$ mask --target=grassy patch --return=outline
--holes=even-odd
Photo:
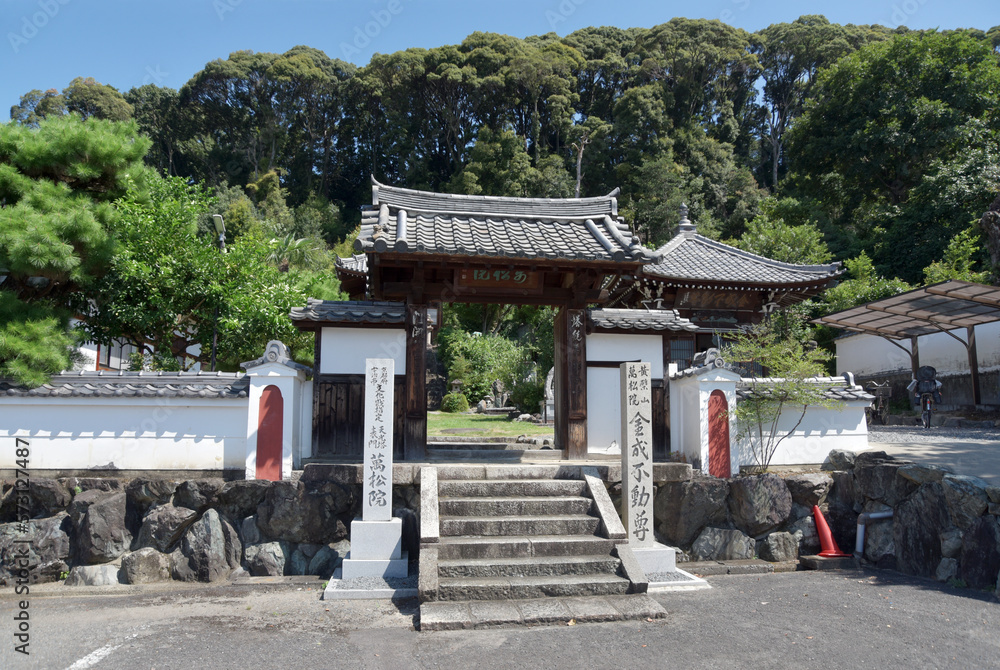
[[[518,422],[510,421],[503,417],[495,417],[478,414],[428,412],[428,436],[492,437],[516,437],[520,435],[541,436],[552,436],[554,431],[553,426],[541,426],[528,422]]]

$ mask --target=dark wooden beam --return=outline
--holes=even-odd
[[[428,302],[449,302],[534,305],[562,305],[578,298],[585,303],[600,303],[608,300],[608,292],[597,289],[589,290],[579,294],[572,289],[551,287],[546,287],[541,295],[520,295],[513,291],[503,294],[467,288],[458,288],[451,284],[437,283],[425,283],[423,287],[422,298]],[[382,285],[381,300],[400,300],[408,298],[413,292],[413,282],[386,282]]]
[[[320,384],[317,382],[321,374],[321,357],[322,349],[321,345],[322,337],[322,328],[315,330],[314,351],[312,413],[311,452],[310,457],[318,456],[319,446],[318,440],[319,434],[320,396]]]
[[[406,398],[404,428],[404,460],[409,461],[421,461],[426,459],[427,426],[426,376],[426,327],[427,315],[426,304],[407,304],[406,313]]]
[[[967,349],[973,393],[974,405],[982,405],[981,398],[980,377],[979,373],[978,356],[975,331],[975,326],[969,326],[967,329]]]
[[[556,439],[558,447],[563,449],[568,459],[587,459],[587,372],[585,327],[586,323],[586,310],[562,307],[556,315],[555,326],[555,365]]]

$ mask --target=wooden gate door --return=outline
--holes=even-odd
[[[280,389],[276,386],[270,385],[263,390],[259,403],[256,457],[256,478],[262,480],[281,481],[283,417],[283,400]]]
[[[714,390],[710,395],[708,403],[709,431],[709,473],[714,476],[722,478],[729,478],[731,474],[730,441],[729,427],[728,404],[725,394],[720,390]]]

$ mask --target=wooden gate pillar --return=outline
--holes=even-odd
[[[566,459],[585,459],[587,455],[587,399],[586,328],[587,310],[561,307],[555,318],[555,371],[554,375],[556,447],[565,450]]]
[[[406,304],[406,328],[405,410],[404,431],[404,461],[420,461],[426,459],[427,425],[426,375],[426,338],[427,310],[426,305]]]

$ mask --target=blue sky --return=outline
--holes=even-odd
[[[328,55],[364,65],[375,52],[388,53],[410,47],[428,47],[457,43],[472,31],[491,31],[522,37],[554,31],[561,36],[590,25],[653,26],[677,16],[720,19],[750,31],[794,19],[803,14],[823,14],[836,23],[904,25],[914,28],[990,27],[1000,24],[1000,6],[996,0],[845,0],[818,2],[782,0],[705,0],[701,2],[574,0],[509,0],[505,2],[437,0],[197,0],[0,0],[0,121],[9,119],[8,108],[30,89],[64,88],[75,76],[91,76],[122,91],[147,83],[179,88],[207,62],[238,50],[282,52],[300,43],[324,50]]]

